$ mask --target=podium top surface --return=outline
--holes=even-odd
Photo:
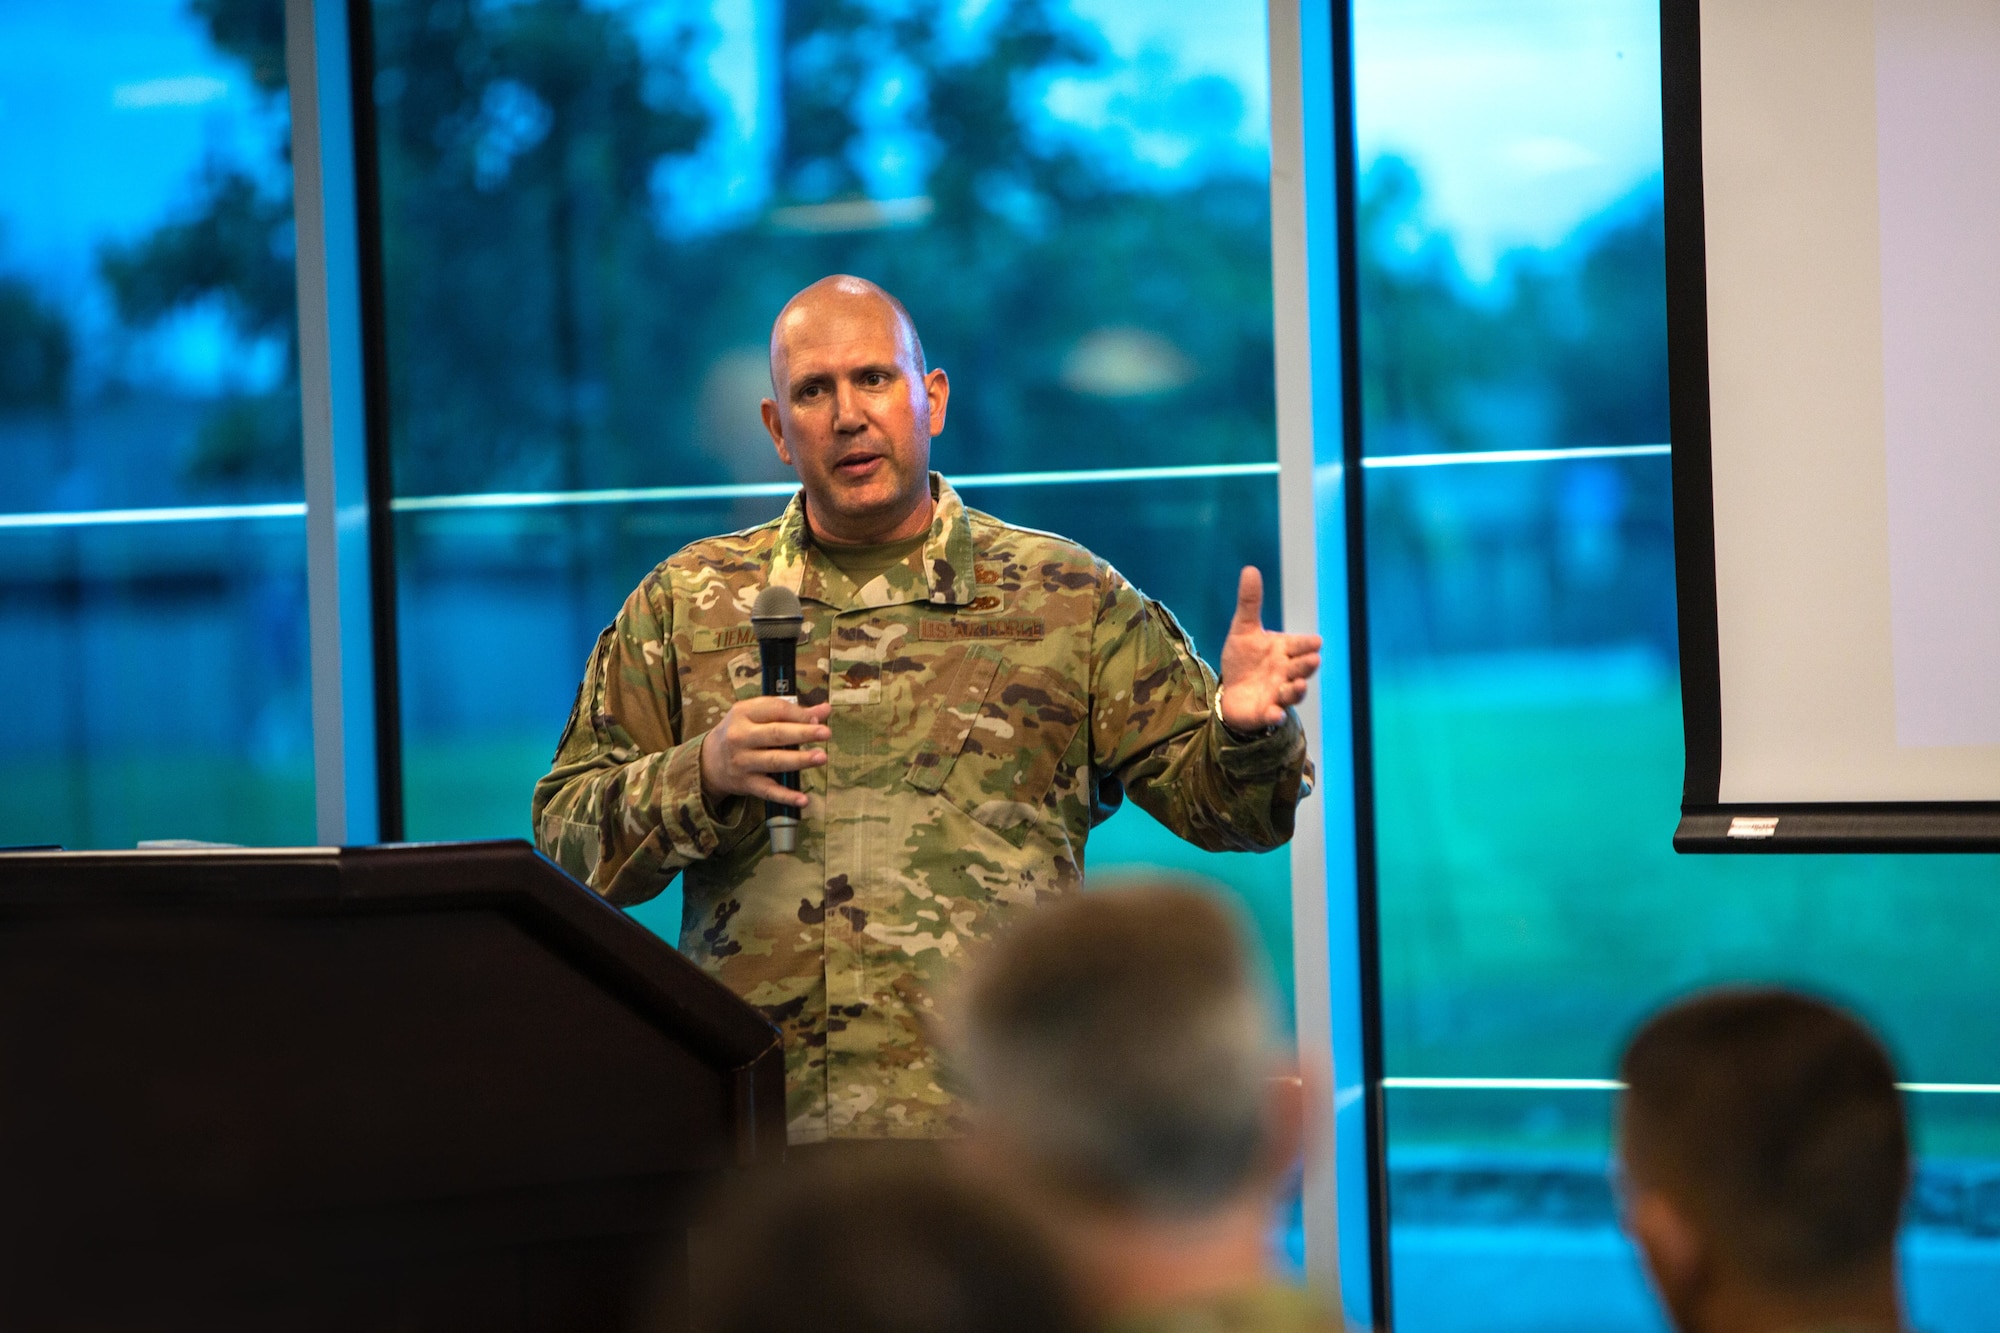
[[[664,942],[583,886],[522,840],[407,844],[341,848],[189,848],[0,854],[0,933],[18,921],[166,913],[184,917],[365,915],[392,912],[498,911],[722,1065],[753,1063],[780,1039],[774,1027]]]

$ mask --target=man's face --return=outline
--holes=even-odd
[[[878,543],[912,537],[928,527],[930,439],[943,428],[949,386],[941,369],[919,374],[912,344],[888,302],[861,294],[831,292],[805,296],[783,317],[774,340],[773,371],[777,398],[762,403],[763,418],[781,459],[799,473],[814,534],[844,544]]]

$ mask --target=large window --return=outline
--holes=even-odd
[[[967,6],[880,0],[374,0],[369,43],[382,283],[405,828],[412,839],[520,836],[595,635],[646,571],[690,540],[771,517],[792,488],[758,424],[769,319],[793,290],[834,270],[871,276],[904,298],[956,393],[935,460],[977,507],[1084,541],[1173,608],[1211,656],[1222,642],[1239,564],[1262,565],[1278,602],[1266,48],[1257,0],[996,0]],[[1888,1034],[1907,1075],[1922,1161],[1907,1243],[1917,1321],[1942,1333],[1976,1327],[2000,1259],[2000,1015],[1987,996],[2000,936],[2000,868],[1977,858],[1676,858],[1669,847],[1681,775],[1664,342],[1657,14],[1648,0],[1357,0],[1358,234],[1379,916],[1396,1317],[1405,1331],[1659,1328],[1606,1184],[1613,1059],[1630,1026],[1666,999],[1715,980],[1793,981],[1848,1001]],[[283,6],[276,0],[122,0],[117,9],[0,5],[0,781],[0,842],[124,847],[144,838],[306,843],[314,833]],[[1092,836],[1090,869],[1159,864],[1217,876],[1249,906],[1286,996],[1291,950],[1286,857],[1206,857],[1129,807]],[[671,892],[637,914],[672,937],[680,900]]]
[[[282,0],[188,7],[177,0],[130,0],[117,6],[0,5],[0,698],[0,843],[128,848],[141,838],[301,844],[312,840],[312,760],[306,660],[304,544]]]
[[[1916,1323],[1937,1331],[1986,1327],[2000,1256],[1992,1204],[2000,1184],[2000,1015],[1989,1000],[2000,935],[2000,870],[1987,858],[1679,858],[1670,850],[1682,764],[1668,471],[1656,5],[1636,0],[1360,0],[1356,14],[1368,554],[1387,1108],[1397,1327],[1406,1331],[1661,1328],[1613,1212],[1606,1167],[1615,1057],[1630,1028],[1660,1003],[1702,984],[1741,980],[1792,982],[1846,1001],[1885,1031],[1909,1080],[1948,1088],[1909,1095],[1923,1164],[1906,1244]]]
[[[900,294],[954,388],[950,424],[933,457],[974,506],[1083,541],[1172,608],[1211,655],[1221,644],[1241,563],[1277,573],[1268,184],[1269,136],[1262,6],[1251,0],[1206,6],[1001,0],[985,5],[790,3],[438,5],[379,0],[373,11],[385,256],[407,826],[410,837],[526,836],[530,787],[548,764],[593,638],[646,571],[690,540],[773,517],[793,487],[759,423],[769,323],[789,294],[828,272],[857,272]],[[1285,857],[1204,857],[1130,807],[1092,835],[1091,870],[1146,862],[1200,869],[1231,882],[1252,910],[1280,971],[1291,964]],[[672,892],[637,913],[669,937],[678,932],[678,895]]]

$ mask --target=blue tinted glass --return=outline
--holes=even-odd
[[[0,842],[113,848],[160,837],[275,844],[311,840],[312,800],[288,131],[281,0],[196,7],[165,0],[85,6],[0,4],[0,477],[0,688],[11,704],[0,735]]]
[[[1361,1],[1356,13],[1370,612],[1396,1316],[1404,1331],[1663,1327],[1615,1218],[1606,1177],[1612,1098],[1604,1091],[1393,1086],[1396,1079],[1605,1079],[1633,1025],[1669,998],[1706,983],[1753,980],[1793,983],[1843,999],[1882,1029],[1912,1081],[2000,1083],[2000,1023],[1985,998],[2000,920],[2000,869],[1986,858],[1677,858],[1671,850],[1682,764],[1667,438],[1656,5],[1633,0]],[[1963,1092],[1911,1094],[1922,1170],[1905,1245],[1916,1323],[1938,1330],[1982,1327],[2000,1252],[1978,1203],[2000,1182],[2000,1096]],[[1620,456],[1479,462],[1491,450],[1621,450]]]
[[[408,827],[413,837],[526,836],[531,787],[548,765],[594,637],[646,571],[690,540],[772,517],[783,498],[587,497],[588,503],[543,504],[554,492],[767,485],[789,481],[760,422],[770,321],[790,294],[827,272],[857,272],[901,295],[954,392],[933,464],[952,478],[1080,469],[1144,469],[1121,481],[966,487],[967,503],[1083,541],[1172,608],[1211,655],[1221,644],[1240,564],[1258,562],[1277,586],[1268,191],[1268,78],[1261,5],[1242,0],[1212,6],[1007,0],[971,7],[832,3],[441,6],[378,0],[374,11],[386,258]],[[1147,863],[1203,870],[1240,890],[1283,973],[1290,964],[1286,858],[1204,857],[1130,808],[1092,836],[1090,869]],[[671,936],[679,913],[672,894],[637,914]],[[1234,477],[1172,475],[1221,463],[1253,469]]]

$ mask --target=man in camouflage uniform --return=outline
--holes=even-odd
[[[838,276],[807,287],[781,311],[772,333],[773,398],[761,410],[780,457],[799,472],[803,489],[776,522],[690,545],[649,574],[598,641],[551,771],[535,788],[533,818],[540,848],[615,904],[642,902],[683,877],[682,951],[770,1017],[785,1033],[790,1140],[930,1138],[956,1131],[956,1102],[942,1085],[929,1029],[937,986],[970,949],[1035,902],[1079,888],[1087,833],[1129,795],[1179,835],[1209,850],[1267,850],[1286,842],[1309,777],[1303,733],[1292,711],[1318,663],[1319,640],[1262,630],[1258,572],[1246,569],[1218,684],[1171,616],[1081,546],[970,511],[928,466],[930,439],[943,429],[949,385],[942,370],[930,369],[902,305],[872,284]],[[805,606],[796,700],[761,697],[760,658],[747,616],[766,585],[791,587]],[[797,806],[802,821],[796,853],[773,856],[761,828],[765,799]],[[792,794],[772,774],[799,771],[804,791]]]

